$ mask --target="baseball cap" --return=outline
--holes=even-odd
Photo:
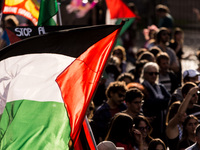
[[[183,73],[183,78],[188,77],[194,77],[198,75],[200,75],[200,74],[197,70],[191,69],[187,69],[189,70],[185,70]]]
[[[124,148],[122,147],[116,147],[114,143],[110,141],[104,141],[100,142],[97,146],[97,149],[100,150],[124,150]]]

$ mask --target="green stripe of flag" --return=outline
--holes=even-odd
[[[122,42],[120,41],[121,39],[120,38],[128,28],[132,25],[135,20],[135,18],[132,18],[128,19],[128,21],[126,21],[121,30],[118,38],[116,43],[116,47],[118,45],[122,45]],[[117,19],[116,23],[114,24],[119,25],[122,21],[124,19]]]
[[[70,139],[69,133],[71,132],[69,121],[66,110],[63,103],[53,102],[42,102],[26,100],[18,100],[7,103],[4,112],[1,117],[0,124],[0,139],[1,143],[0,148],[2,150],[33,150],[31,149],[38,150],[64,150],[68,149],[68,143]]]

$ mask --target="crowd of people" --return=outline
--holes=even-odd
[[[193,69],[182,70],[182,66],[181,61],[183,53],[184,37],[184,31],[178,27],[174,27],[173,19],[167,6],[159,4],[156,8],[156,13],[159,18],[158,26],[152,25],[143,30],[145,42],[138,50],[136,54],[131,54],[126,45],[116,45],[113,50],[101,79],[98,87],[89,107],[87,113],[88,118],[99,150],[114,149],[135,150],[166,150],[167,146],[171,150],[194,150],[193,147],[200,150],[200,102],[199,97],[200,67]],[[19,24],[12,16],[5,18],[5,27],[16,26]],[[5,32],[4,31],[0,41],[0,48],[10,44]],[[133,69],[127,71],[127,61],[132,60]],[[196,56],[200,63],[200,51],[197,51]],[[126,30],[129,32],[132,30]]]
[[[184,53],[183,49],[184,41],[184,31],[178,27],[174,27],[172,15],[171,17],[168,7],[160,4],[156,8],[157,14],[160,18],[159,24],[150,26],[143,31],[146,42],[138,49],[136,54],[131,56],[136,60],[131,64],[135,67],[131,70],[127,70],[127,55],[129,54],[123,45],[119,46],[115,46],[104,72],[101,80],[93,100],[94,106],[93,115],[90,119],[90,123],[96,141],[99,147],[109,145],[111,141],[117,148],[121,147],[126,150],[164,150],[168,148],[171,150],[179,150],[190,149],[195,146],[200,150],[199,133],[200,112],[199,89],[199,83],[200,75],[199,68],[193,69],[182,70],[181,60]],[[198,61],[200,53],[198,50],[196,54]]]

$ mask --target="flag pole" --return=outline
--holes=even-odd
[[[59,2],[57,2],[58,6],[58,15],[59,21],[59,25],[62,26],[62,22],[61,15],[60,7],[61,3]]]

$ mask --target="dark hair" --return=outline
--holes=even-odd
[[[149,49],[144,48],[139,48],[139,49],[136,54],[137,59],[142,53],[149,51],[147,50]]]
[[[177,27],[174,29],[174,36],[181,33],[182,34],[183,34],[183,30],[181,28]]]
[[[120,74],[121,70],[119,66],[120,66],[120,59],[119,58],[115,56],[111,56],[109,60],[107,65],[106,66],[105,71],[108,75],[109,73],[114,75],[114,80],[118,79],[117,78]]]
[[[147,137],[145,139],[146,142],[149,143],[151,143],[149,142],[153,139],[152,138],[150,135],[153,129],[152,128],[147,118],[144,116],[139,115],[139,116],[134,117],[133,121],[133,125],[134,124],[136,129],[140,128],[139,127],[140,122],[143,121],[144,121],[149,128],[149,132],[147,133]]]
[[[157,55],[156,60],[156,61],[159,65],[161,60],[161,59],[170,60],[170,59],[169,55],[165,52],[161,52]]]
[[[130,103],[135,100],[135,99],[139,97],[139,98],[143,98],[144,96],[144,94],[137,88],[132,88],[130,89],[126,92],[125,101]]]
[[[174,30],[173,34],[173,38],[171,39],[171,43],[175,43],[177,41],[176,36],[176,35],[180,34],[184,35],[184,33],[182,29],[178,27],[177,26]],[[183,39],[181,41],[183,44]]]
[[[169,108],[166,118],[166,126],[167,126],[169,122],[176,114],[177,113],[181,103],[180,101],[175,101],[177,102],[172,103]]]
[[[156,7],[156,11],[161,12],[170,13],[170,12],[169,8],[165,5],[161,4],[158,4]]]
[[[114,48],[112,52],[112,55],[116,55],[115,54],[118,49],[121,53],[123,57],[123,59],[122,57],[123,61],[126,61],[126,52],[124,47],[119,45],[115,47]]]
[[[108,86],[106,90],[106,94],[107,98],[110,98],[112,96],[110,94],[111,92],[116,93],[120,91],[122,92],[126,92],[127,88],[126,89],[126,85],[124,81],[114,81],[116,82],[111,82]]]
[[[191,115],[187,116],[187,117],[183,123],[183,133],[182,138],[185,139],[188,137],[188,133],[186,129],[186,127],[189,121],[192,119],[196,120],[198,123],[198,118],[193,115]]]
[[[116,114],[115,114],[111,121],[110,127],[107,135],[105,139],[107,141],[112,141],[115,145],[118,142],[125,144],[132,143],[130,142],[132,138],[131,137],[131,132],[133,124],[133,122],[132,117],[127,114],[123,113],[118,113]]]
[[[183,86],[181,90],[182,94],[183,95],[188,93],[190,89],[198,85],[194,84],[196,83],[190,82],[186,82]]]
[[[146,60],[139,60],[141,61],[136,61],[135,68],[135,79],[139,78],[141,74],[142,73],[138,71],[142,71],[143,66],[150,61]]]
[[[124,81],[125,78],[129,78],[131,81],[132,83],[134,80],[134,75],[130,73],[124,72],[126,73],[122,73],[118,76],[117,81]]]
[[[136,67],[135,65],[136,69],[135,67],[135,72],[139,71],[140,68],[143,68],[144,65],[149,62],[149,61],[145,59],[145,60],[136,61]]]
[[[161,139],[157,138],[155,139],[153,139],[149,144],[148,150],[155,150],[157,146],[158,145],[162,145],[164,150],[166,150],[166,148],[165,144]]]
[[[160,47],[154,46],[150,48],[149,51],[150,52],[156,57],[157,57],[157,55],[161,52],[163,51],[159,48]]]
[[[165,27],[161,27],[158,32],[156,36],[156,43],[160,43],[161,39],[161,36],[163,32],[169,32],[167,28]]]
[[[155,62],[155,57],[151,52],[147,51],[143,53],[138,57],[137,61],[138,60],[139,62],[140,60],[144,60],[144,59],[149,61],[150,62]]]

